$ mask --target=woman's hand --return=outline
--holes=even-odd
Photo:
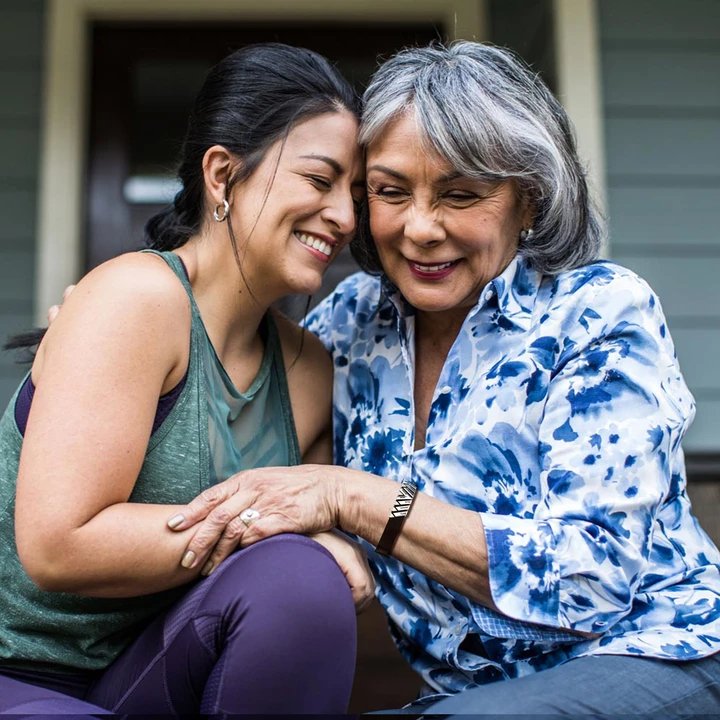
[[[63,303],[65,302],[76,286],[74,284],[66,287],[63,293],[62,300],[59,305],[53,305],[48,308],[47,312],[47,316],[48,326],[50,326],[56,318],[61,308]]]
[[[357,613],[361,612],[367,607],[374,597],[375,582],[368,564],[366,554],[359,544],[350,540],[336,531],[329,531],[309,536],[323,546],[332,554],[346,578],[351,590]]]
[[[184,554],[180,564],[187,568],[201,567],[205,576],[238,547],[245,547],[264,538],[284,532],[312,534],[328,530],[338,525],[339,507],[337,484],[333,482],[329,466],[319,465],[299,465],[301,466],[251,469],[235,474],[225,481],[208,488],[167,522],[171,529],[181,531],[197,525],[197,529]],[[250,507],[258,516],[243,520],[239,516]]]

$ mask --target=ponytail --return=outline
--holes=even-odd
[[[201,221],[201,209],[203,205],[203,186],[196,173],[182,172],[186,169],[181,165],[178,174],[183,185],[182,189],[176,194],[172,203],[149,219],[144,227],[144,240],[146,245],[153,249],[161,251],[170,251],[178,248],[185,244],[189,238],[199,232]]]

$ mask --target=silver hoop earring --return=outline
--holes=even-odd
[[[229,204],[227,200],[228,199],[224,199],[221,204],[216,205],[214,209],[213,214],[214,219],[218,222],[222,222],[226,220],[229,212]],[[220,208],[222,208],[222,216],[220,213]]]
[[[527,242],[531,240],[534,234],[534,230],[531,228],[521,230],[520,235],[519,233],[519,238],[521,242]]]

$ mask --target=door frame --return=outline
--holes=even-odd
[[[604,132],[604,114],[602,90],[600,37],[597,4],[597,0],[553,0],[557,87],[559,99],[568,113],[576,129],[578,153],[587,170],[589,183],[602,213],[606,211],[606,178]]]
[[[77,280],[81,271],[83,232],[82,220],[85,176],[88,90],[90,73],[89,32],[92,21],[181,21],[192,20],[215,21],[268,21],[276,18],[305,20],[383,22],[412,20],[442,22],[450,31],[451,37],[481,40],[488,37],[487,0],[345,0],[341,2],[330,0],[264,0],[261,4],[251,0],[46,0],[46,47],[42,120],[34,304],[36,322],[43,325],[46,309],[59,300],[65,286]],[[582,47],[579,42],[569,49],[558,45],[560,66],[588,66],[587,54],[598,53],[596,41]],[[556,0],[555,11],[558,22],[576,12],[572,7],[575,2],[592,11],[596,0]],[[587,94],[582,83],[576,82],[561,88],[565,102],[571,105],[574,97]],[[581,147],[587,134],[585,128],[575,120]],[[593,12],[586,12],[591,35],[596,32]]]

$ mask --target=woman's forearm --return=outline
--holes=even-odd
[[[182,533],[193,527],[198,528],[188,547],[196,556],[196,568],[208,563],[214,566],[238,546],[244,547],[270,536],[285,532],[314,533],[337,527],[359,536],[376,545],[382,533],[400,487],[398,483],[381,477],[337,466],[307,464],[289,468],[281,467],[260,468],[241,472],[200,495],[173,517],[168,514],[169,526]],[[474,601],[493,607],[487,575],[487,551],[482,522],[477,513],[454,507],[419,492],[417,498],[393,551],[394,556]],[[228,517],[235,517],[250,506],[256,511],[258,517],[246,526],[235,526],[228,531]]]
[[[31,578],[43,589],[99,597],[132,597],[160,591],[184,584],[199,575],[199,568],[187,569],[180,562],[186,547],[194,532],[192,528],[180,533],[171,531],[166,524],[167,516],[179,506],[130,503],[119,503],[107,507],[80,527],[68,531],[58,538],[52,547],[20,549],[21,559]]]
[[[455,507],[422,493],[418,493],[392,551],[393,557],[419,570],[433,579],[477,602],[489,607],[494,607],[489,588],[487,547],[481,518],[477,513]],[[334,468],[333,473],[338,492],[339,523],[342,529],[357,535],[376,545],[383,531],[399,490],[399,484],[384,478],[344,468]]]

